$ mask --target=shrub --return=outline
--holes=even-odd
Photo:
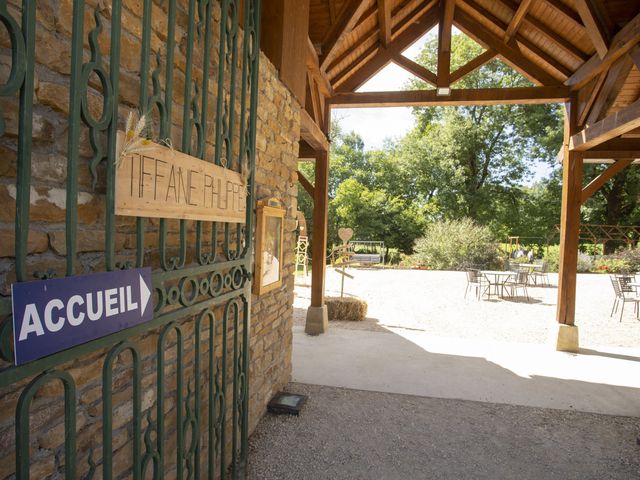
[[[559,245],[552,245],[548,247],[548,251],[544,258],[548,264],[548,271],[553,272],[559,272],[559,266],[560,250]],[[592,257],[581,252],[579,252],[577,262],[577,273],[587,273],[593,271],[593,261]]]
[[[599,273],[624,273],[629,271],[629,264],[625,260],[618,258],[614,256],[608,256],[597,259],[593,263],[593,271]]]
[[[499,262],[499,256],[496,241],[489,229],[476,224],[470,219],[465,218],[460,220],[444,221],[431,224],[427,229],[425,236],[416,241],[414,258],[417,264],[440,270],[453,269],[462,269],[470,266],[495,267]]]
[[[629,271],[636,272],[640,271],[640,249],[633,248],[635,249],[626,249],[618,253],[617,257],[625,261],[628,265]]]

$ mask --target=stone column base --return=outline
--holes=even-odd
[[[327,306],[325,305],[317,307],[310,306],[308,309],[306,318],[305,333],[312,335],[317,335],[325,333],[328,331],[328,315]]]
[[[550,341],[553,347],[558,351],[577,353],[579,352],[579,336],[578,327],[574,325],[569,325],[557,323],[554,322],[555,326],[552,326],[550,330]]]

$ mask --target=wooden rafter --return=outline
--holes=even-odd
[[[584,24],[588,35],[600,57],[604,57],[608,50],[609,36],[609,32],[604,22],[600,17],[597,7],[592,0],[574,0],[574,3]]]
[[[331,75],[334,80],[345,77],[352,70],[356,70],[362,62],[361,59],[370,56],[377,51],[378,45],[373,43],[378,38],[379,32],[379,27],[376,23],[376,26],[362,36],[347,50],[334,59],[325,70]],[[404,30],[420,19],[435,7],[438,0],[431,0],[431,2],[421,5],[410,12],[401,19],[392,30],[392,37],[397,37],[402,34]],[[355,61],[335,75],[332,74],[334,69],[341,64],[344,60],[352,55],[354,50],[355,51],[368,44],[372,45]],[[401,6],[392,11],[392,18],[394,18],[405,8]],[[368,15],[368,11],[363,17],[364,18]]]
[[[391,14],[392,0],[377,0],[378,19],[379,31],[379,36],[381,44],[385,47],[391,42],[392,22]]]
[[[592,81],[590,85],[585,86],[578,94],[578,115],[577,126],[583,126],[586,122],[587,118],[600,92],[606,78],[606,74],[604,72]]]
[[[602,58],[596,53],[565,81],[565,85],[571,86],[575,91],[587,84],[592,78],[608,69],[619,58],[627,53],[640,42],[640,14],[638,14],[617,33],[612,40],[610,48]]]
[[[521,104],[535,104],[565,101],[569,95],[569,89],[562,86],[548,87],[493,88],[481,89],[452,89],[449,96],[438,96],[434,90],[416,90],[381,92],[370,92],[336,93],[330,100],[333,108],[389,107],[410,106],[449,106],[472,105]]]
[[[347,34],[353,29],[357,22],[364,12],[367,6],[367,2],[363,0],[350,0],[343,9],[339,17],[329,30],[322,44],[322,55],[320,61],[321,68],[326,68],[327,61],[334,52],[335,48],[344,37]]]
[[[437,88],[449,89],[450,84],[450,71],[451,49],[452,29],[455,6],[455,0],[441,0],[440,5],[438,33],[437,71],[437,78],[436,83]]]
[[[437,23],[438,17],[437,11],[429,9],[418,18],[404,20],[411,22],[410,26],[402,31],[391,43],[387,48],[373,48],[366,52],[356,61],[358,65],[353,64],[346,68],[334,78],[334,85],[337,85],[337,90],[344,92],[353,91],[357,89],[391,61],[394,55],[400,53],[410,45],[417,38],[429,30]]]
[[[636,45],[629,53],[629,55],[638,70],[640,70],[640,45]]]
[[[403,68],[417,77],[431,85],[436,86],[436,74],[435,74],[423,66],[406,57],[400,53],[395,53],[391,59],[394,63]]]
[[[520,26],[532,4],[532,0],[522,0],[520,4],[517,8],[506,30],[505,35],[504,41],[508,43],[516,34]]]
[[[310,39],[307,39],[307,53],[306,60],[307,70],[314,76],[319,88],[324,96],[330,96],[332,93],[332,87],[325,72],[320,69],[318,56],[314,47]]]
[[[577,59],[583,62],[587,60],[590,57],[575,44],[549,27],[544,23],[536,18],[529,15],[525,15],[522,22],[536,29],[549,40],[555,43]],[[518,10],[519,4],[514,0],[500,0],[500,3],[512,9],[514,13]]]
[[[606,78],[586,121],[585,124],[593,124],[602,118],[613,104],[621,91],[633,65],[631,58],[627,56],[622,56],[607,73]]]
[[[552,85],[557,84],[559,80],[527,58],[516,48],[503,42],[502,39],[491,32],[483,28],[479,28],[476,22],[467,14],[457,7],[454,17],[454,23],[459,28],[467,35],[488,49],[493,49],[508,63],[525,76],[529,78],[535,83],[542,85]]]
[[[451,73],[450,77],[450,81],[452,84],[456,82],[477,69],[481,67],[493,59],[498,54],[492,50],[486,50],[486,51],[474,58],[464,65],[459,68],[455,71]]]
[[[633,103],[613,114],[609,115],[595,124],[586,126],[583,130],[575,134],[571,138],[570,150],[585,151],[628,132],[640,127],[640,99]]]
[[[627,167],[632,164],[633,158],[625,159],[618,160],[601,173],[582,189],[581,196],[581,203],[585,203],[594,193],[602,187],[605,183]]]
[[[317,85],[311,73],[307,70],[307,105],[310,99],[311,103],[312,111],[314,121],[318,124],[322,124],[322,113],[320,107],[320,100]],[[308,108],[308,105],[305,106]]]
[[[297,174],[298,180],[299,182],[312,198],[313,200],[315,192],[315,189],[312,183],[306,178],[302,172],[298,171],[297,170]]]
[[[514,38],[517,44],[513,43],[509,44],[516,52],[521,53],[518,44],[524,47],[537,57],[539,60],[559,73],[563,81],[571,74],[570,70],[556,59],[524,37],[518,34]],[[496,27],[505,32],[508,27],[508,25],[474,0],[465,0],[465,4],[472,9],[475,13],[483,16],[487,20],[491,22]],[[478,34],[485,28],[479,28],[476,26]],[[558,83],[556,79],[552,83]],[[487,31],[488,34],[492,33]]]

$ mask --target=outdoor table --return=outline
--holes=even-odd
[[[498,296],[498,287],[502,288],[501,289],[501,295],[503,292],[504,284],[509,278],[515,274],[514,272],[506,271],[498,271],[482,270],[481,272],[485,277],[489,283],[488,292],[488,296],[491,297],[491,286],[495,287],[494,288],[494,293]],[[492,277],[493,281],[489,278]]]

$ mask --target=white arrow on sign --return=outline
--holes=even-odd
[[[146,283],[141,275],[139,275],[140,283],[141,308],[140,316],[143,316],[144,313],[149,300],[151,296],[151,292],[147,286]]]

